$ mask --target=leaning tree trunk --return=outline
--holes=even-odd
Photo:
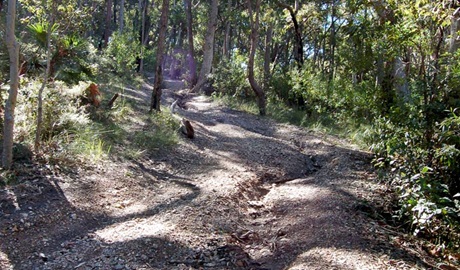
[[[161,91],[162,77],[162,65],[165,49],[165,44],[168,19],[169,7],[169,0],[163,0],[162,11],[161,9],[160,25],[158,37],[158,42],[155,73],[154,81],[154,85],[152,95],[150,108],[150,112],[154,111],[152,110],[160,111],[160,105],[162,90]]]
[[[248,63],[248,79],[252,88],[256,95],[259,109],[259,112],[262,116],[266,114],[266,98],[265,93],[261,87],[255,79],[254,68],[254,60],[258,42],[259,36],[259,22],[260,0],[255,0],[255,20],[253,17],[253,13],[251,0],[247,0],[247,2],[249,13],[251,30],[250,41],[251,41],[250,52]]]
[[[10,88],[8,98],[5,105],[4,125],[3,132],[3,142],[2,165],[3,169],[10,169],[12,165],[13,153],[14,121],[14,113],[16,104],[19,85],[19,45],[15,37],[16,0],[9,0],[8,4],[6,32],[6,43],[8,50],[10,62]]]
[[[188,58],[189,69],[190,75],[189,84],[190,82],[190,87],[194,87],[196,85],[197,81],[196,63],[194,49],[193,30],[192,25],[193,27],[192,14],[191,0],[184,0],[186,7],[187,28],[188,44],[188,49],[189,51],[187,56]]]
[[[303,52],[303,46],[302,35],[300,26],[296,17],[296,11],[290,6],[286,4],[279,1],[275,1],[276,3],[279,7],[287,9],[289,11],[294,28],[295,36],[295,41],[296,41],[294,45],[295,50],[294,51],[294,57],[296,62],[299,69],[303,66],[304,61]],[[300,6],[299,5],[297,1],[296,2],[296,7]]]
[[[204,49],[203,61],[198,79],[198,83],[192,88],[190,92],[196,92],[206,83],[208,75],[210,74],[212,66],[214,50],[213,51],[214,45],[214,38],[217,25],[218,9],[218,0],[211,0],[211,6],[210,15],[207,27],[207,30],[205,38]]]

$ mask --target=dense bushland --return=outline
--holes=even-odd
[[[161,100],[160,86],[163,79],[186,80],[186,85],[191,88],[199,81],[201,90],[234,106],[238,106],[253,113],[264,112],[275,119],[350,138],[355,143],[372,151],[383,182],[393,189],[396,211],[390,212],[398,222],[415,235],[424,237],[441,246],[459,249],[460,145],[460,61],[458,30],[460,26],[460,5],[455,1],[402,0],[364,1],[218,1],[161,1],[77,1],[73,0],[41,1],[20,0],[17,6],[18,23],[15,30],[20,48],[20,85],[14,141],[35,151],[36,160],[46,164],[71,163],[83,159],[97,160],[112,154],[114,148],[121,157],[134,158],[177,144],[177,122],[166,113],[148,114],[137,100],[124,97],[134,95],[147,77],[155,82],[153,99]],[[0,81],[2,106],[7,101],[9,57],[5,42],[6,28],[0,23]],[[108,109],[107,102],[117,92],[121,97]],[[4,6],[0,4],[0,19],[4,21],[7,14]],[[134,121],[146,124],[143,129],[135,128]],[[33,137],[41,125],[38,141]],[[42,100],[43,114],[39,113]]]

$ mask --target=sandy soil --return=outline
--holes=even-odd
[[[168,153],[147,153],[138,160],[118,160],[115,154],[111,161],[70,172],[50,173],[56,171],[43,169],[40,175],[35,172],[24,176],[20,184],[0,189],[0,269],[422,269],[431,268],[415,249],[401,245],[400,234],[383,221],[374,218],[385,189],[378,184],[370,163],[372,156],[339,139],[230,109],[211,102],[209,98],[197,95],[184,100],[187,110],[180,108],[178,114],[191,120],[196,132],[196,139],[190,140],[184,137],[179,146]],[[164,105],[170,104],[174,98],[174,90],[164,90]],[[149,87],[145,86],[144,92],[138,94],[148,96]]]

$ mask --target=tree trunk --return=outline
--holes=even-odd
[[[6,33],[6,44],[8,49],[10,64],[10,88],[8,98],[5,105],[4,125],[3,132],[3,142],[2,165],[3,169],[10,169],[12,165],[13,154],[14,122],[14,113],[16,104],[19,85],[19,45],[16,40],[15,33],[16,5],[16,0],[9,0],[8,3]]]
[[[296,17],[296,13],[292,7],[286,4],[282,3],[278,1],[275,1],[277,5],[288,10],[290,14],[293,23],[295,36],[295,40],[296,42],[294,46],[294,58],[298,66],[298,69],[302,67],[304,62],[303,53],[303,45],[301,29]],[[297,4],[296,5],[298,6],[298,2],[296,2]]]
[[[203,61],[198,79],[198,83],[191,89],[191,92],[196,92],[206,83],[208,75],[210,74],[212,66],[214,50],[214,41],[215,31],[217,26],[218,8],[218,0],[212,0],[210,10],[210,16],[208,21],[207,30],[205,38],[204,49]]]
[[[139,3],[139,10],[141,14],[141,22],[139,34],[139,38],[141,45],[141,50],[140,55],[137,60],[138,60],[138,65],[137,69],[138,73],[142,74],[143,72],[143,61],[144,51],[148,41],[148,34],[150,26],[150,20],[148,14],[148,12],[149,0],[140,0]]]
[[[45,87],[48,82],[48,78],[50,73],[51,63],[51,35],[52,27],[54,23],[54,19],[52,16],[48,24],[47,33],[47,65],[44,76],[43,81],[38,93],[37,119],[36,133],[35,136],[34,149],[37,154],[40,149],[41,135],[43,117],[43,92]]]
[[[230,58],[230,41],[231,25],[230,20],[227,20],[225,27],[225,32],[222,51],[223,58],[231,59]],[[232,0],[228,0],[227,3],[227,12],[230,12],[232,5]]]
[[[398,97],[399,98],[405,102],[408,102],[410,99],[410,92],[406,74],[406,67],[407,63],[405,63],[401,57],[396,57],[394,61],[394,68],[393,72],[394,76],[396,93]]]
[[[120,2],[119,17],[119,29],[118,29],[120,34],[123,33],[124,23],[124,8],[125,0],[121,0]]]
[[[267,30],[265,39],[265,43],[264,64],[264,89],[267,89],[270,79],[270,69],[271,59],[272,49],[271,51],[272,45],[273,27],[273,23],[271,22],[268,27]]]
[[[168,25],[169,0],[163,0],[160,21],[158,40],[156,63],[154,82],[154,86],[153,88],[150,108],[150,112],[154,111],[152,110],[160,111],[161,92],[162,76],[162,65],[165,49],[166,43],[165,45],[167,27]]]
[[[251,0],[247,0],[247,2],[249,13],[251,30],[250,41],[251,42],[250,49],[250,53],[248,61],[248,79],[250,83],[251,87],[255,93],[257,97],[257,101],[260,115],[266,115],[266,100],[265,93],[255,79],[254,69],[254,65],[255,53],[256,53],[259,36],[259,22],[260,0],[255,0],[255,18],[253,18],[254,14],[253,13]]]
[[[106,12],[105,25],[104,38],[104,42],[106,48],[108,46],[109,38],[111,34],[111,26],[112,8],[112,0],[106,0]]]
[[[191,0],[184,0],[184,3],[186,7],[187,30],[188,40],[188,49],[189,51],[187,56],[188,58],[187,60],[189,65],[190,79],[189,84],[190,82],[190,87],[192,88],[196,85],[197,81],[196,63],[194,49],[193,30],[192,25],[193,27],[192,9],[191,4]]]
[[[395,71],[398,70],[397,57],[390,57],[385,63],[383,58],[385,49],[381,45],[378,52],[377,67],[377,71],[376,82],[381,88],[382,114],[387,114],[394,102],[395,93],[394,89],[395,75]],[[372,2],[374,8],[379,18],[379,25],[383,27],[388,23],[393,26],[397,23],[397,21],[394,10],[383,0],[377,0]],[[405,72],[404,70],[400,70],[401,72]],[[402,74],[398,74],[398,76],[402,76]]]
[[[331,12],[331,17],[330,38],[330,57],[329,55],[330,60],[329,81],[331,83],[334,77],[335,63],[335,57],[336,37],[336,28],[335,21],[336,13],[336,9],[334,1],[332,1],[331,6],[332,11]]]
[[[117,12],[116,14],[117,10],[116,8],[117,4],[117,0],[113,0],[113,22],[116,27],[117,23]]]

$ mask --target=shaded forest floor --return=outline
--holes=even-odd
[[[24,176],[20,184],[0,189],[0,269],[406,269],[431,268],[434,264],[424,256],[424,251],[405,242],[405,237],[381,220],[376,210],[382,207],[385,189],[378,184],[370,163],[372,157],[337,138],[274,122],[268,119],[229,109],[214,103],[206,97],[196,95],[187,97],[178,114],[191,120],[195,128],[196,138],[192,140],[183,138],[177,147],[165,152],[146,153],[139,159],[117,158],[116,149],[112,150],[111,160],[67,172],[57,173],[42,167],[39,172],[33,167],[29,176]],[[164,105],[169,105],[177,96],[176,90],[164,89]],[[148,101],[151,86],[147,85],[132,96]],[[149,128],[148,123],[133,123],[133,131]],[[142,104],[142,113],[147,112],[147,104]]]

